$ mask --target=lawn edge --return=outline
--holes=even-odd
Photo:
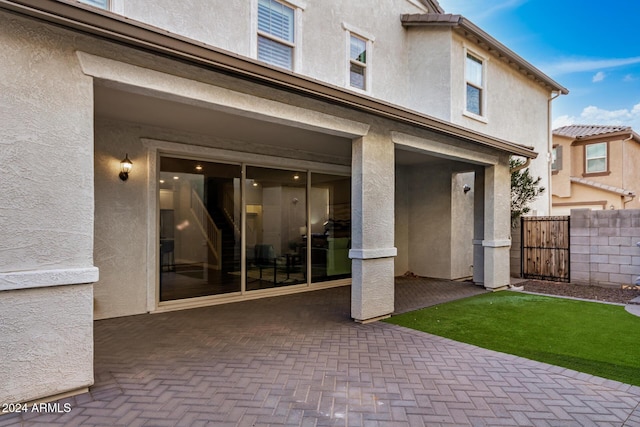
[[[479,349],[490,354],[494,357],[507,357],[519,363],[525,364],[526,366],[543,370],[551,374],[559,375],[586,382],[618,391],[626,392],[640,398],[640,386],[625,383],[618,381],[574,370],[551,364],[530,359],[524,357],[485,348],[471,344],[436,335],[387,322],[378,322],[378,324],[387,327],[399,328],[413,335],[422,336],[427,335],[434,341],[439,341],[449,345],[453,343],[470,349]]]

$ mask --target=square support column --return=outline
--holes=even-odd
[[[482,243],[484,250],[484,288],[495,290],[506,288],[510,283],[510,248],[511,244],[510,235],[510,172],[507,158],[503,157],[498,164],[486,167],[484,177],[485,181],[484,214],[484,239]]]
[[[394,212],[395,172],[394,145],[390,138],[377,134],[370,134],[352,141],[352,248],[349,253],[352,263],[352,282],[351,315],[357,322],[367,322],[387,317],[394,311],[394,258],[397,254],[397,250],[394,246]]]

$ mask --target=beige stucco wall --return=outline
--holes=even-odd
[[[452,83],[451,98],[451,121],[479,132],[532,147],[540,154],[531,163],[529,169],[532,176],[542,178],[540,186],[550,189],[549,167],[550,149],[550,117],[548,107],[548,100],[551,95],[549,91],[497,58],[458,35],[453,34],[451,76]],[[479,121],[464,114],[465,106],[465,78],[464,74],[465,56],[465,49],[485,59],[486,81],[485,89],[486,107],[485,121]],[[536,199],[529,207],[539,215],[547,215],[550,210],[550,195],[548,191],[545,195]]]
[[[0,182],[0,191],[3,201],[0,211],[0,253],[0,272],[92,266],[93,216],[93,104],[91,79],[85,77],[80,71],[73,50],[63,32],[3,13],[0,16],[0,38],[2,42],[3,60],[0,69],[0,114],[2,121],[0,128],[0,161],[5,172]]]
[[[553,138],[553,144],[562,147],[562,163],[560,168],[557,172],[552,174],[551,192],[554,197],[562,198],[571,196],[571,184],[570,177],[572,176],[573,164],[574,162],[571,143],[574,139],[555,136]]]
[[[0,358],[3,366],[0,370],[0,403],[14,403],[28,401],[88,387],[93,384],[93,357],[92,284],[86,284],[17,290],[0,292]]]
[[[401,26],[400,15],[404,13],[426,13],[426,7],[419,7],[412,1],[378,0],[371,2],[350,2],[331,0],[327,1],[291,1],[292,6],[300,6],[296,32],[294,71],[331,84],[348,88],[348,52],[347,35],[344,25],[359,32],[362,37],[373,39],[373,46],[367,61],[369,67],[374,67],[369,94],[399,104],[404,104],[409,92],[406,73],[408,57],[405,29]],[[146,1],[128,2],[115,10],[125,16],[247,57],[256,58],[257,0],[238,2],[215,0],[205,2],[194,0],[178,2],[167,0],[159,0],[151,4]]]
[[[71,391],[93,383],[92,284],[98,276],[93,264],[93,101],[91,80],[81,73],[68,34],[61,30],[36,23],[2,12],[0,16],[0,40],[3,57],[0,69],[0,147],[0,161],[4,167],[0,182],[0,315],[0,402],[11,403]]]
[[[451,65],[454,60],[452,56],[452,40],[451,31],[447,28],[435,28],[415,27],[407,30],[409,49],[408,72],[409,84],[411,88],[406,104],[410,108],[441,119],[449,121],[452,115],[452,84]]]
[[[473,190],[465,194],[462,188],[466,184],[474,188],[474,174],[467,174],[463,165],[438,161],[434,164],[397,167],[396,171],[395,242],[398,252],[395,262],[395,275],[402,275],[408,271],[421,276],[454,279],[471,276],[473,271],[473,233],[474,197]]]
[[[120,122],[97,120],[95,128],[95,215],[96,221],[94,251],[95,263],[99,268],[101,273],[100,278],[95,287],[95,318],[98,319],[143,313],[147,311],[146,266],[149,261],[146,254],[147,236],[149,226],[146,206],[147,176],[145,170],[147,166],[146,152],[143,148],[140,139],[143,130],[138,126]],[[127,181],[120,180],[118,176],[120,163],[126,152],[133,163],[133,168]]]

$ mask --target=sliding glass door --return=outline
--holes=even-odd
[[[246,195],[246,241],[247,291],[299,284],[307,282],[306,269],[306,243],[305,239],[307,219],[306,197],[307,176],[305,172],[247,166],[245,187]]]
[[[351,210],[350,177],[247,165],[243,166],[162,156],[160,160],[159,195],[159,236],[158,249],[160,284],[160,302],[224,294],[249,292],[349,278],[351,274],[351,261],[348,255],[351,244]],[[245,242],[242,260],[242,238]]]
[[[348,255],[351,247],[351,182],[350,177],[334,175],[311,173],[310,204],[310,231],[309,235],[311,250],[311,273],[312,282],[319,282],[347,278],[351,277],[351,260]]]
[[[164,301],[236,292],[241,291],[241,201],[240,194],[241,166],[174,158],[162,157],[159,186],[160,224],[159,254],[160,260],[160,301]]]

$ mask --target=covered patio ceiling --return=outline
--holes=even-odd
[[[95,113],[96,117],[187,133],[276,147],[344,159],[349,164],[351,156],[351,140],[339,136],[288,126],[175,101],[100,84],[94,86]],[[395,154],[396,165],[408,165],[427,164],[444,161],[443,159],[414,151],[396,149]]]

